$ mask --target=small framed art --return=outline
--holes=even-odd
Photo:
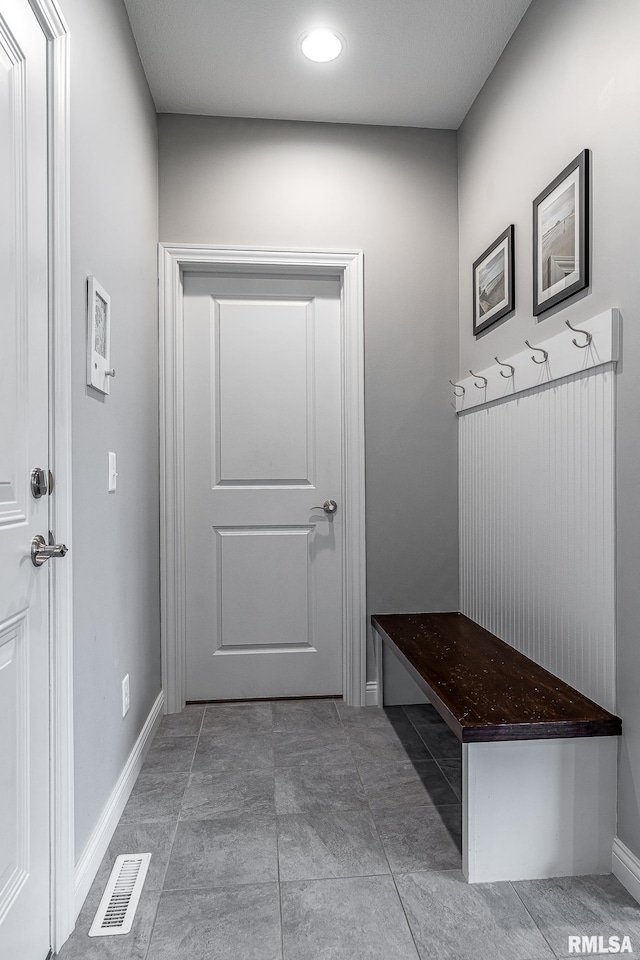
[[[533,314],[537,316],[586,287],[589,280],[588,244],[589,226],[589,151],[585,149],[533,200]]]
[[[515,306],[515,280],[514,273],[515,229],[512,223],[484,252],[473,264],[473,329],[475,336],[514,310]]]
[[[105,394],[109,394],[111,377],[115,376],[110,363],[110,345],[111,303],[109,295],[93,276],[89,276],[87,282],[88,297],[87,330],[87,384]]]

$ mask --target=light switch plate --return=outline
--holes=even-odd
[[[108,452],[108,492],[113,494],[116,490],[117,480],[116,453],[114,452]]]
[[[130,706],[130,690],[129,673],[123,678],[122,685],[122,716],[125,717],[129,710]]]

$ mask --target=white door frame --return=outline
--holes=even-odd
[[[71,326],[70,249],[69,32],[57,0],[28,0],[47,40],[49,261],[49,461],[57,492],[51,500],[49,522],[59,541],[71,546],[72,492],[71,427]],[[73,720],[72,550],[62,563],[48,565],[51,586],[49,619],[50,635],[50,886],[51,890],[50,925],[51,948],[57,952],[75,926],[75,888]]]
[[[341,361],[343,488],[345,500],[343,546],[343,697],[348,704],[365,705],[366,671],[365,512],[364,459],[364,376],[363,251],[320,251],[316,250],[202,246],[160,243],[159,247],[160,341],[160,374],[161,603],[162,675],[166,713],[179,712],[185,704],[186,621],[185,614],[184,423],[183,328],[183,279],[185,271],[232,274],[280,274],[338,278],[341,282]]]

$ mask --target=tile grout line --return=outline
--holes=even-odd
[[[178,827],[180,822],[184,804],[184,798],[190,783],[192,768],[198,746],[206,712],[206,706],[203,712],[198,731],[196,735],[196,742],[193,755],[175,824],[171,843],[163,876],[153,922],[151,927],[147,949],[144,956],[144,960],[148,957],[149,952],[157,919],[160,902],[164,893],[171,889],[166,887],[166,880],[171,859],[176,840]]]
[[[282,885],[279,879],[278,881],[278,893],[279,907],[280,929],[280,934],[281,954],[282,960],[285,960],[284,939],[284,926],[283,919],[282,896]],[[278,867],[278,877],[279,875],[279,865]]]
[[[280,942],[281,956],[282,960],[285,958],[284,939],[284,931],[282,897],[282,889],[280,867],[280,835],[278,823],[278,815],[276,801],[276,786],[275,777],[276,773],[275,756],[275,719],[273,701],[270,701],[271,725],[271,743],[273,766],[273,815],[276,840],[276,858],[278,898],[280,929]]]
[[[173,834],[166,861],[159,889],[152,922],[150,928],[148,940],[142,960],[147,960],[151,946],[161,900],[164,892],[166,878],[173,848],[175,842],[182,805],[189,780],[189,775],[187,780],[173,830]],[[199,737],[198,732],[194,753],[197,748]]]
[[[184,798],[188,785],[190,777],[190,768],[178,813],[173,830],[173,834],[169,848],[165,867],[162,876],[154,911],[153,912],[153,920],[150,926],[148,941],[141,960],[147,960],[151,946],[161,900],[165,890],[165,885],[168,869],[176,838],[178,825],[180,820]],[[204,710],[198,733],[196,736],[196,741],[192,763],[197,749],[205,711]],[[165,821],[134,821],[131,825],[143,822],[167,822]],[[136,784],[140,775],[136,778]],[[154,893],[157,891],[148,891]]]
[[[354,765],[366,800],[370,818],[379,843],[389,870],[389,875],[392,881],[411,939],[413,943],[417,958],[420,960],[420,953],[406,911],[402,898],[398,889],[394,873],[391,867],[386,849],[378,828],[360,772],[360,770],[354,758]],[[350,741],[347,734],[349,744]]]
[[[453,784],[451,780],[447,774],[442,768],[439,760],[434,758],[435,761],[441,773],[457,798],[459,803],[462,803],[461,797],[458,797],[457,786]],[[453,760],[453,758],[439,758],[444,760],[448,759]]]
[[[203,711],[202,716],[202,717],[198,731],[197,735],[198,739],[198,743],[201,734],[204,723],[204,721],[206,714],[207,708],[206,705]],[[196,749],[198,744],[197,742],[196,747]]]
[[[344,727],[344,722],[339,712],[337,710],[343,733],[346,737],[353,764],[365,798],[367,809],[373,828],[389,870],[388,874],[382,874],[370,875],[373,877],[390,876],[407,925],[408,930],[416,952],[416,957],[420,960],[420,954],[402,901],[388,857],[386,849],[378,830],[360,772],[359,766],[356,761],[351,748],[351,741]],[[363,879],[362,876],[350,878],[338,878],[341,879]]]
[[[413,729],[429,755],[429,759],[438,762],[431,749],[422,736],[419,730],[412,719],[407,713],[405,709],[405,705],[399,705],[402,712]],[[410,757],[408,755],[408,760],[413,763]]]
[[[527,914],[531,919],[534,925],[541,935],[555,958],[559,958],[561,955],[556,952],[546,935],[536,920],[532,913],[528,909],[519,892],[512,881],[507,881],[514,892]]]
[[[171,847],[155,914],[145,955],[146,960],[150,946],[156,919],[159,902],[163,893],[177,891],[182,892],[188,889],[196,890],[205,889],[216,889],[216,886],[186,888],[184,887],[170,888],[166,887],[166,877],[178,827],[184,804],[184,793],[174,832],[174,836]],[[274,781],[274,807],[273,822],[276,835],[276,859],[279,906],[281,951],[283,959],[284,955],[282,913],[278,845],[278,835],[277,818],[275,812],[275,765],[273,765]],[[205,707],[197,737],[194,753],[189,771],[189,776],[185,790],[185,794],[191,778],[193,765],[199,744],[207,708]],[[273,754],[273,712],[272,703],[270,702],[272,720],[270,736],[272,745],[272,756]],[[233,884],[233,886],[256,886],[255,882],[247,884]],[[271,885],[273,881],[267,881],[265,885]],[[270,819],[265,816],[265,820]]]
[[[155,924],[157,919],[160,902],[162,895],[162,889],[160,889],[157,899],[153,916],[153,921],[150,927],[148,940],[144,954],[141,960],[147,960],[155,927]]]
[[[458,797],[457,789],[441,766],[440,761],[449,759],[456,760],[460,758],[438,758],[434,756],[428,745],[424,740],[418,728],[407,713],[403,706],[402,708],[403,712],[428,750],[436,764],[440,772],[450,787],[460,803],[462,802],[460,797]]]
[[[165,888],[166,877],[177,834],[177,828],[180,821],[180,810],[174,828],[173,833],[165,868],[162,877],[162,881],[160,889],[161,896]]]

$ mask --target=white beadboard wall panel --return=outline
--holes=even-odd
[[[606,708],[615,710],[615,667],[614,434],[615,366],[610,363],[460,415],[460,487],[461,611]]]

